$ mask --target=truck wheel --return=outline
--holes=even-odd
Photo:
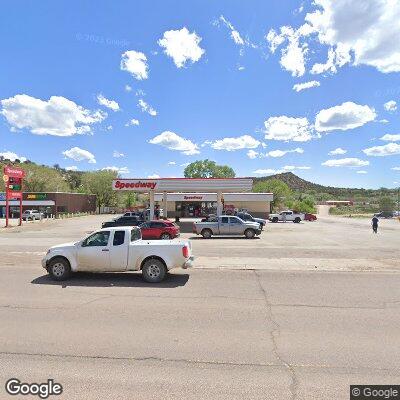
[[[297,217],[296,217],[293,222],[296,223],[300,223],[301,222],[301,218]]]
[[[249,239],[250,239],[254,238],[255,234],[255,231],[252,229],[246,229],[244,233],[246,238]]]
[[[142,274],[143,278],[146,282],[153,283],[158,283],[162,281],[164,279],[167,272],[167,269],[163,262],[159,260],[155,259],[148,259],[144,264],[142,270]]]
[[[167,233],[163,233],[162,235],[161,233],[160,239],[163,240],[170,240],[171,238],[169,234]]]
[[[274,217],[272,220],[273,223],[277,223],[278,221],[278,217]]]
[[[69,262],[65,259],[60,257],[56,257],[49,262],[49,265],[47,270],[52,279],[57,281],[61,281],[65,280],[69,278],[71,274],[71,268]]]
[[[211,238],[212,234],[212,231],[209,229],[204,229],[201,231],[201,235],[202,235],[204,239],[208,239]]]

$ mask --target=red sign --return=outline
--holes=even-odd
[[[17,192],[7,191],[7,198],[8,200],[17,199],[22,199],[22,192]]]
[[[4,174],[8,176],[9,177],[19,178],[23,178],[25,175],[25,171],[19,168],[14,167],[10,166],[5,166],[4,169]]]
[[[3,178],[6,185],[6,227],[8,227],[9,221],[9,200],[18,199],[19,201],[20,214],[19,217],[19,225],[22,226],[22,180],[26,174],[23,169],[7,165],[4,168],[4,174]]]

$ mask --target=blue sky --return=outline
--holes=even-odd
[[[400,99],[400,3],[392,0],[374,0],[370,2],[343,0],[317,0],[314,4],[306,1],[216,1],[96,2],[8,2],[3,4],[0,28],[1,59],[0,64],[1,136],[0,153],[24,157],[39,163],[88,170],[117,167],[123,177],[182,176],[184,165],[197,159],[209,158],[233,167],[238,176],[261,176],[283,171],[291,171],[306,179],[326,185],[362,187],[395,187],[400,181],[400,129],[398,104]],[[293,85],[305,83],[311,87],[295,90]]]

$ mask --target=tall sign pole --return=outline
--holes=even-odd
[[[7,174],[6,176],[4,173],[3,179],[5,183],[6,191],[5,196],[6,194],[6,223],[5,227],[8,227],[9,225],[9,204],[8,187],[8,182],[9,178]]]
[[[22,225],[22,181],[25,175],[25,171],[20,168],[15,167],[11,166],[4,166],[4,174],[3,178],[5,183],[6,189],[6,227],[10,226],[9,225],[9,200],[15,199],[19,200],[20,211],[19,220],[19,225]]]

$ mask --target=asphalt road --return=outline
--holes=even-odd
[[[7,395],[3,387],[7,379],[14,377],[26,382],[42,382],[52,378],[64,386],[63,399],[349,399],[349,384],[399,384],[400,368],[400,275],[395,267],[370,270],[359,269],[303,270],[256,268],[250,270],[233,263],[232,268],[202,267],[187,271],[174,271],[163,284],[151,285],[143,283],[139,274],[78,274],[64,284],[51,282],[37,263],[42,251],[51,244],[74,239],[97,223],[98,216],[0,231],[0,399],[15,398]],[[230,239],[218,239],[214,241],[194,241],[194,249],[205,258],[206,246],[214,247],[219,242],[229,267],[231,258],[253,257],[246,246],[257,244],[266,249],[263,258],[268,259],[268,246],[273,249],[280,245],[279,238],[284,237],[294,245],[296,235],[314,238],[318,224],[282,225],[270,227],[271,240],[263,239],[251,241]],[[370,240],[382,240],[382,247],[375,241],[375,246],[387,260],[393,237],[399,228],[393,224],[382,230],[381,236]],[[340,229],[334,221],[325,221],[320,224],[321,231]],[[353,228],[360,232],[365,228],[364,222],[351,222]],[[343,238],[343,243],[350,249],[351,242],[360,243],[359,239]],[[224,243],[234,243],[236,250],[224,250]],[[298,253],[308,260],[310,248]],[[358,257],[359,248],[355,245],[354,256]],[[397,255],[398,249],[394,245],[391,252]],[[339,241],[340,234],[335,234],[333,240]],[[329,247],[327,242],[322,241],[322,247]]]

